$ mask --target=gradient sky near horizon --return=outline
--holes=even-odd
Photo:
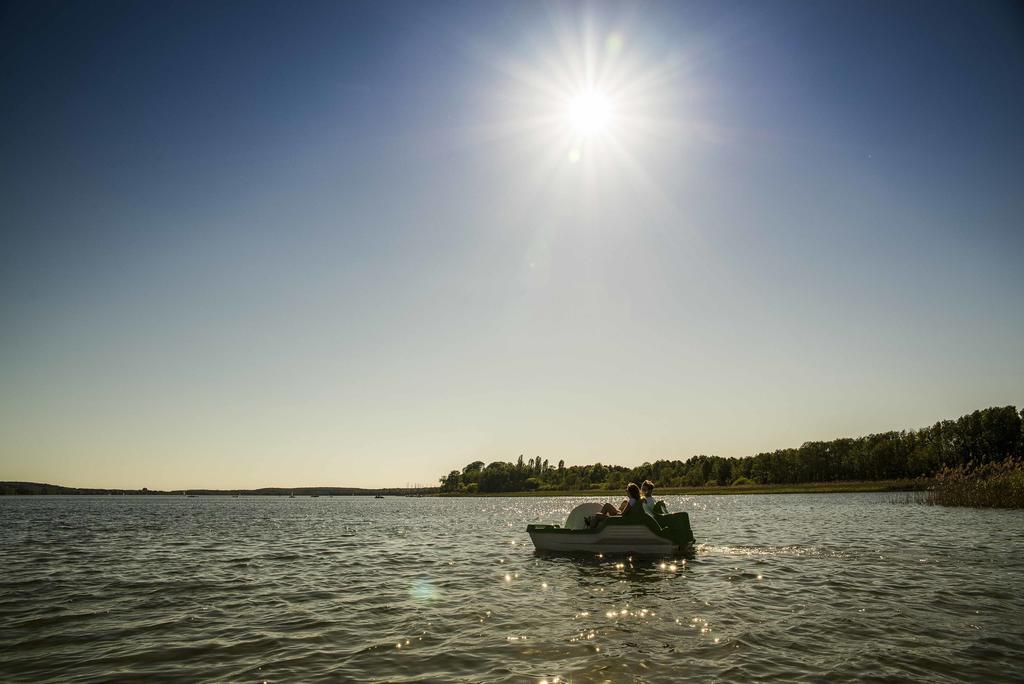
[[[482,2],[37,2],[5,3],[0,15],[0,479],[102,487],[400,486],[429,483],[466,463],[540,456],[553,462],[634,464],[701,453],[738,456],[824,439],[926,425],[991,405],[1024,404],[1024,9],[1011,2],[836,2],[578,3]],[[614,111],[605,128],[584,133],[565,118],[567,102],[586,89],[601,93]]]

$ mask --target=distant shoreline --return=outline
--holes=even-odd
[[[298,487],[292,488],[272,487],[253,489],[216,489],[194,488],[170,490],[95,488],[68,487],[44,483],[0,481],[0,496],[7,495],[128,495],[161,496],[291,496],[299,497],[340,496],[426,496],[435,494],[439,491],[439,487],[425,488],[366,488],[344,487]]]
[[[328,487],[278,488],[225,490],[203,489],[170,490],[79,488],[40,483],[16,482],[0,482],[0,495],[43,496],[51,495],[80,496],[126,495],[135,496],[292,496],[296,497],[375,496],[398,496],[460,498],[523,497],[554,497],[613,498],[622,493],[617,490],[600,489],[582,490],[543,490],[514,492],[440,493],[437,488],[389,488],[375,489]],[[697,496],[761,494],[842,493],[912,491],[925,489],[928,481],[903,479],[893,480],[766,485],[747,485],[657,488],[657,496],[684,495]]]

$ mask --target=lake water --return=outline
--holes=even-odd
[[[694,557],[650,560],[537,556],[525,531],[527,522],[561,522],[578,498],[423,499],[222,497],[0,497],[0,681],[214,681],[644,681],[1023,681],[1024,677],[1024,511],[948,509],[893,503],[889,494],[667,497],[670,510],[688,510],[698,543]]]

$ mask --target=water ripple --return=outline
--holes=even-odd
[[[675,681],[688,677],[718,681],[924,680],[931,681],[1018,681],[1024,678],[1024,515],[1018,511],[969,511],[893,505],[881,494],[669,498],[672,510],[689,510],[699,543],[693,555],[666,558],[570,557],[535,553],[525,531],[526,522],[561,522],[577,500],[564,498],[508,499],[77,497],[0,497],[0,679],[6,682],[143,680],[232,681]]]

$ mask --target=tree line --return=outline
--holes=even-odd
[[[633,468],[599,463],[567,467],[562,459],[555,464],[538,456],[525,459],[521,454],[516,463],[497,461],[485,465],[483,461],[475,461],[440,478],[440,491],[448,493],[505,492],[557,490],[619,489],[630,483],[651,479],[661,487],[723,486],[749,484],[792,484],[843,481],[866,481],[930,477],[945,468],[978,466],[1024,456],[1024,411],[1018,412],[1014,405],[978,410],[954,420],[945,420],[917,430],[891,431],[859,437],[805,443],[798,448],[782,449],[739,458],[699,455],[686,460],[660,460]]]

